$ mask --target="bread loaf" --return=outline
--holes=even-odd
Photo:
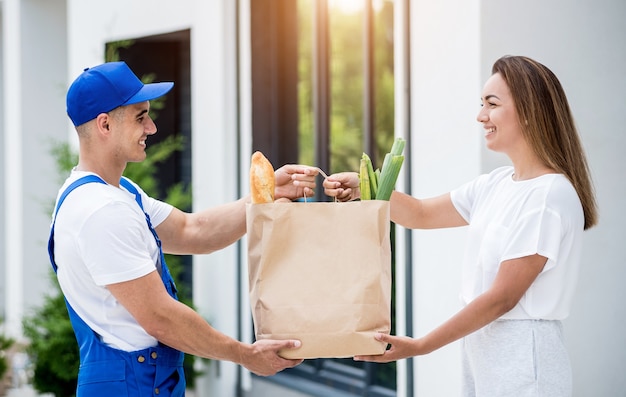
[[[266,203],[274,203],[275,176],[273,167],[269,160],[259,151],[256,151],[252,156],[250,170],[250,181],[251,199],[253,204]]]

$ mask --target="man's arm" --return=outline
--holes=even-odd
[[[155,228],[163,244],[164,252],[175,254],[203,254],[210,253],[228,246],[242,237],[246,231],[246,203],[251,201],[248,196],[233,202],[195,213],[186,213],[175,208],[165,220]],[[317,168],[306,166],[288,164],[276,170],[275,175],[276,180],[275,191],[276,199],[289,200],[305,197],[310,197],[314,194],[315,178],[319,172]]]
[[[300,342],[292,340],[276,341],[270,340],[260,341],[253,344],[242,343],[214,329],[203,318],[190,308],[170,297],[163,285],[158,273],[154,271],[145,276],[130,281],[108,285],[109,290],[147,332],[161,342],[175,349],[194,355],[211,359],[231,361],[243,366],[258,375],[268,376],[285,369],[299,364],[302,360],[287,360],[278,356],[278,350],[298,347]]]
[[[246,197],[236,201],[195,213],[186,213],[178,209],[174,208],[170,214],[156,229],[158,235],[162,242],[164,252],[175,254],[203,254],[210,253],[228,246],[242,237],[246,231],[246,203],[250,199]]]

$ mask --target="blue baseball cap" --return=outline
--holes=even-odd
[[[145,84],[135,75],[124,61],[106,63],[84,70],[69,87],[66,99],[67,113],[75,126],[81,125],[96,118],[99,114],[108,112],[118,107],[151,100],[164,95],[173,88],[174,82],[164,82]]]

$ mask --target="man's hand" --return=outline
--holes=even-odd
[[[316,186],[315,179],[319,172],[318,168],[302,165],[295,165],[287,164],[275,171],[275,199],[285,198],[291,200],[307,197],[312,197]]]
[[[279,356],[278,352],[283,349],[292,349],[300,347],[301,342],[296,340],[260,340],[251,345],[246,345],[240,364],[258,376],[271,376],[287,368],[294,367],[302,363],[302,359],[293,360],[291,359],[285,359]]]

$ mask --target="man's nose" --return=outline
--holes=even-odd
[[[154,134],[157,132],[157,128],[155,123],[154,122],[151,118],[148,118],[145,129],[146,133],[150,134]]]

